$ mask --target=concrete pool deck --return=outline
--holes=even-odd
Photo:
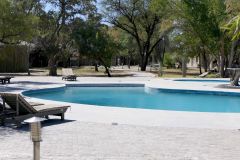
[[[221,113],[199,112],[173,111],[159,110],[113,107],[109,107],[80,104],[61,102],[40,99],[30,98],[32,101],[48,103],[54,103],[67,104],[71,105],[71,111],[68,111],[66,115],[70,120],[75,120],[84,122],[109,123],[114,123],[135,125],[152,126],[177,127],[196,128],[223,129],[240,129],[240,113]],[[92,85],[101,84],[141,84],[151,88],[172,89],[190,90],[213,91],[231,92],[240,93],[240,89],[234,89],[218,88],[219,83],[197,82],[188,82],[172,81],[175,79],[162,79],[150,77],[140,77],[118,78],[96,78],[88,77],[78,78],[77,82],[62,81],[60,77],[15,77],[12,84],[0,86],[0,92],[4,91],[16,93],[21,93],[22,91],[40,89],[62,87],[66,85],[79,85],[88,84]]]
[[[240,139],[240,122],[240,113],[208,113],[154,110],[125,108],[109,107],[101,107],[78,104],[71,104],[72,108],[66,112],[66,121],[62,122],[54,119],[44,122],[43,126],[42,159],[51,160],[55,159],[62,160],[106,160],[126,160],[130,159],[143,160],[147,159],[156,160],[238,160],[240,156],[240,147],[239,143]],[[10,159],[11,160],[16,159],[20,160],[31,159],[32,153],[32,146],[26,125],[22,129],[18,130],[7,127],[0,127],[0,160]],[[77,82],[67,82],[69,84],[78,84],[91,83],[95,84],[102,83],[122,83],[145,84],[150,87],[162,88],[195,89],[201,89],[215,91],[222,90],[227,90],[216,88],[216,84],[212,83],[180,82],[175,82],[171,80],[158,79],[147,76],[140,77],[119,78],[104,78],[80,77]],[[13,79],[13,84],[3,85],[0,86],[0,91],[19,93],[25,90],[49,88],[64,86],[66,81],[61,81],[61,77],[17,77]],[[65,103],[44,100],[39,100],[47,103]],[[238,89],[231,89],[231,92],[240,92]],[[32,102],[40,99],[31,98]]]

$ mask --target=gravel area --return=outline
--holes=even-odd
[[[90,123],[74,121],[66,121],[62,123],[58,120],[51,120],[43,123],[43,141],[41,144],[41,159],[44,160],[131,160],[214,160],[238,160],[240,156],[240,132],[237,130],[222,130],[200,129],[177,128],[155,127],[150,127],[127,125],[119,125],[95,123]],[[0,128],[0,160],[28,160],[32,159],[32,144],[29,137],[28,126],[26,125],[20,130],[18,130],[6,127],[4,128]]]

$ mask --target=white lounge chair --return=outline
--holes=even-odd
[[[67,80],[76,81],[76,77],[77,78],[75,74],[73,72],[72,68],[62,68],[62,80]]]
[[[62,121],[63,119],[64,121],[64,115],[67,110],[70,106],[66,105],[44,104],[40,103],[30,102],[26,101],[20,94],[4,93],[0,93],[1,96],[3,101],[3,108],[6,108],[6,103],[15,114],[11,115],[11,117],[4,117],[4,120],[1,121],[9,120],[9,122],[12,122],[18,125],[18,126],[22,124],[20,123],[27,119],[35,116],[40,117],[47,117],[50,115],[60,116]]]

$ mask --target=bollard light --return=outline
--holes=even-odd
[[[46,119],[44,118],[37,117],[33,117],[24,121],[25,122],[30,124],[31,138],[33,142],[34,149],[33,150],[34,158],[32,159],[36,160],[40,160],[40,142],[42,141],[41,134],[41,121],[43,121]]]

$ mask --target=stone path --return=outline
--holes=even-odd
[[[43,132],[43,141],[41,144],[41,159],[44,160],[239,160],[240,154],[240,132],[236,130],[220,130],[198,129],[176,128],[154,127],[150,127],[126,125],[118,125],[94,123],[86,123],[75,121],[70,121],[60,124],[58,120],[53,120],[44,123]],[[29,137],[28,127],[26,126],[20,130],[16,130],[8,128],[0,128],[0,160],[28,160],[32,159],[32,144]]]

